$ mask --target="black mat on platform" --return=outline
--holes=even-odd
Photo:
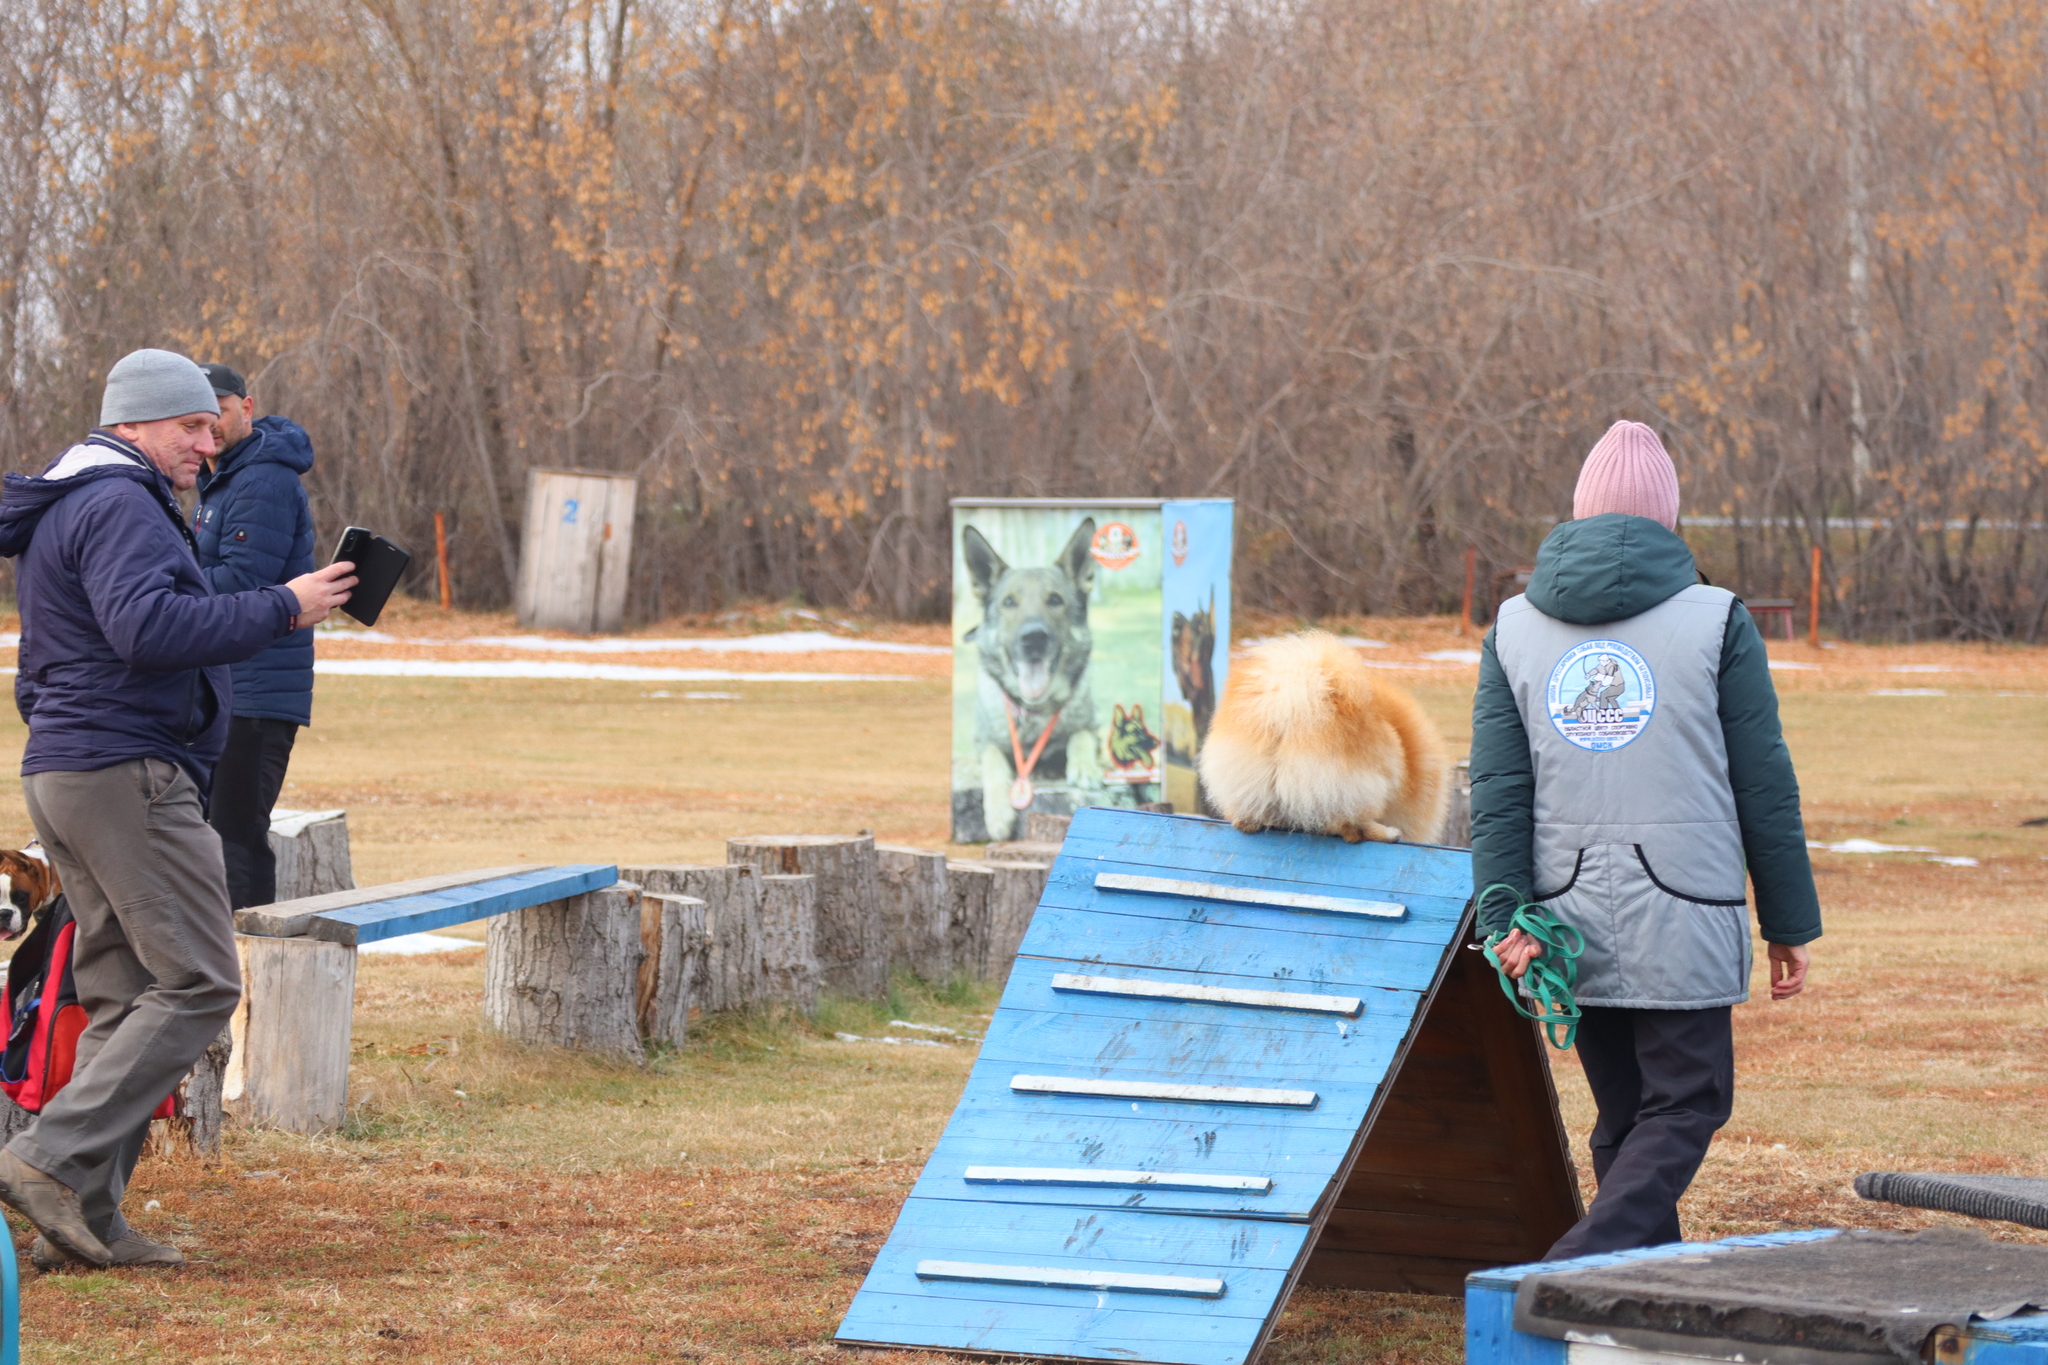
[[[2016,1223],[2039,1229],[2048,1229],[2048,1179],[1932,1173],[1871,1172],[1857,1176],[1853,1187],[1865,1199]]]
[[[1918,1363],[1922,1344],[1938,1326],[1966,1324],[1972,1317],[2000,1319],[2031,1306],[2048,1307],[2048,1246],[2003,1244],[1966,1229],[1942,1228],[1915,1234],[1858,1231],[1809,1242],[1650,1259],[1592,1269],[1535,1274],[1524,1280],[1518,1292],[1515,1325],[1521,1330],[1558,1339],[1570,1328],[1614,1329],[1866,1356],[1887,1354]]]

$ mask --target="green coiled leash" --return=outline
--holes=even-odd
[[[1480,908],[1498,890],[1519,901],[1507,927],[1487,937],[1482,951],[1496,970],[1502,989],[1519,1014],[1538,1023],[1554,1048],[1570,1050],[1582,1015],[1574,994],[1578,958],[1586,948],[1582,934],[1572,926],[1560,922],[1538,903],[1520,902],[1514,888],[1497,882],[1480,893],[1474,909]],[[1529,963],[1519,984],[1505,972],[1497,953],[1498,945],[1517,928],[1540,944],[1544,951]]]

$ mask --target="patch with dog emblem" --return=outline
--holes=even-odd
[[[1550,676],[1545,700],[1552,723],[1565,739],[1583,749],[1599,752],[1621,749],[1638,737],[1651,720],[1655,705],[1655,679],[1646,659],[1618,639],[1596,639],[1576,645],[1559,659]]]

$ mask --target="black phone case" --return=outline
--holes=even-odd
[[[367,627],[373,626],[410,562],[412,554],[392,542],[361,527],[349,527],[344,531],[332,562],[347,560],[355,565],[355,574],[359,581],[341,610]]]

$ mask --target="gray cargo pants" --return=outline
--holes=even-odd
[[[150,1114],[177,1085],[228,1021],[240,997],[240,975],[219,836],[207,825],[198,788],[177,764],[148,757],[97,771],[37,773],[22,779],[30,815],[60,877],[77,925],[73,969],[80,1002],[88,1016],[71,1081],[7,1147],[25,1162],[71,1186],[80,1197],[86,1223],[109,1245],[127,1232],[118,1208],[147,1132]]]

